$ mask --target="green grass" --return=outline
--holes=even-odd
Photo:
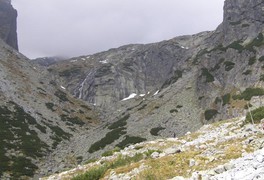
[[[234,95],[231,97],[235,100],[237,99],[241,100],[243,99],[248,101],[251,100],[252,97],[255,96],[260,96],[264,95],[264,89],[260,88],[248,88],[240,94],[238,95]]]
[[[251,110],[252,117],[254,121],[254,123],[260,123],[260,122],[264,117],[264,107],[260,107],[256,109],[252,111]],[[247,123],[251,123],[251,121],[252,123],[251,118],[249,111],[246,116],[246,121]]]
[[[157,128],[153,128],[150,130],[150,134],[154,136],[158,136],[159,134],[158,135],[159,131],[166,129],[162,127],[155,127]]]
[[[205,111],[204,115],[206,120],[210,120],[214,117],[216,116],[214,115],[218,114],[218,111],[216,109],[209,109]]]
[[[106,162],[102,165],[101,166],[93,167],[83,174],[81,174],[71,179],[74,180],[98,180],[104,177],[105,173],[110,169],[113,169],[124,166],[129,165],[132,163],[134,163],[138,162],[144,158],[143,154],[136,154],[132,157],[126,156],[121,156],[121,154],[118,158],[111,162]]]
[[[208,82],[213,82],[214,80],[214,76],[210,73],[208,69],[204,68],[200,69],[202,70],[202,74],[201,75],[206,78],[205,82],[210,83]]]
[[[120,150],[120,148],[118,147],[116,147],[112,150],[106,151],[103,153],[102,154],[103,157],[112,156],[115,152],[119,152]]]

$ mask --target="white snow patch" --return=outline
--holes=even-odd
[[[71,60],[70,62],[77,62],[76,58],[75,60]]]
[[[145,96],[145,94],[141,94],[138,96],[143,97]]]
[[[100,61],[99,62],[103,64],[107,64],[108,63],[108,59]]]
[[[80,58],[84,61],[87,59],[84,58]]]
[[[147,92],[147,94],[150,94],[150,92]]]
[[[121,101],[125,101],[133,98],[137,96],[137,94],[133,93],[131,94],[127,97],[121,100]]]
[[[157,91],[153,94],[154,96],[158,94],[159,92],[159,90]]]
[[[181,48],[185,49],[189,49],[189,47],[187,47],[181,46]]]
[[[60,86],[61,88],[65,90],[66,88],[64,86]]]

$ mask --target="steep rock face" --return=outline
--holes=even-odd
[[[181,75],[184,69],[188,67],[187,61],[190,56],[190,49],[201,41],[203,36],[207,36],[209,32],[205,32],[191,36],[185,36],[162,42],[146,45],[130,45],[111,50],[93,55],[70,59],[69,61],[61,62],[51,67],[51,70],[55,71],[63,78],[68,89],[77,97],[85,100],[100,107],[107,108],[111,104],[116,103],[133,93],[140,94],[146,94],[150,91],[158,90],[164,83],[169,78],[173,76]]]
[[[222,32],[224,36],[223,41],[224,39],[224,44],[227,44],[231,42],[235,39],[239,40],[250,41],[250,39],[255,38],[259,33],[263,31],[263,27],[264,19],[263,21],[264,13],[264,4],[263,0],[228,0],[225,2],[224,13],[224,20],[222,26]]]
[[[18,50],[17,33],[17,20],[16,22],[17,16],[17,11],[13,8],[11,4],[11,0],[0,0],[0,38],[2,39],[9,45],[15,49]]]

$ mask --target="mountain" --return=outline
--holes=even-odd
[[[47,67],[56,63],[59,61],[61,61],[67,59],[67,58],[62,57],[58,57],[54,56],[56,57],[45,57],[33,59],[32,60],[33,63],[43,66],[47,66]]]
[[[0,38],[2,39],[9,45],[15,49],[18,50],[17,33],[17,11],[13,8],[11,4],[11,0],[0,0]]]
[[[263,0],[226,0],[224,8],[224,20],[214,31],[203,32],[193,35],[176,37],[170,40],[144,45],[136,44],[128,45],[91,55],[83,56],[60,61],[48,66],[40,66],[0,41],[0,91],[0,116],[0,142],[0,175],[2,179],[18,179],[25,176],[34,178],[62,171],[100,156],[107,151],[117,148],[123,149],[132,144],[163,138],[184,136],[189,131],[193,132],[205,125],[221,120],[247,115],[248,109],[254,109],[262,105],[264,94],[263,84],[264,78],[263,67],[264,57]]]
[[[58,145],[65,141],[69,141],[71,137],[84,131],[88,131],[93,127],[100,123],[97,112],[93,108],[81,101],[74,98],[65,91],[63,86],[57,84],[51,76],[48,80],[42,77],[46,75],[48,76],[49,72],[36,65],[32,64],[30,60],[10,47],[0,39],[0,100],[0,163],[0,175],[1,179],[21,179],[32,176],[37,173],[42,158],[46,156],[56,149]]]
[[[103,124],[90,133],[86,133],[73,137],[69,143],[63,145],[52,154],[62,160],[65,154],[79,154],[84,161],[99,156],[106,151],[116,147],[123,148],[130,144],[157,139],[184,135],[187,131],[194,131],[207,124],[224,119],[243,116],[251,109],[262,106],[264,91],[263,87],[264,75],[263,71],[264,54],[263,19],[264,13],[263,8],[264,4],[262,0],[249,1],[243,0],[226,0],[224,7],[224,18],[222,23],[217,27],[215,31],[198,33],[194,35],[182,36],[165,41],[144,45],[136,44],[128,45],[91,55],[77,57],[59,62],[48,67],[48,71],[58,78],[58,82],[64,86],[72,95],[89,103],[101,111]],[[43,166],[45,167],[51,166],[60,172],[62,163],[49,158],[48,162],[55,162]]]

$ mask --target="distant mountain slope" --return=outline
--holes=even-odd
[[[47,67],[54,64],[58,62],[67,59],[63,57],[44,57],[40,58],[32,59],[32,62],[36,64],[38,64],[42,66],[47,66]]]
[[[75,135],[82,131],[86,131],[99,123],[97,113],[90,108],[89,106],[67,94],[62,86],[56,84],[54,80],[50,79],[44,79],[43,75],[49,73],[43,69],[30,63],[28,59],[9,47],[0,39],[0,100],[0,175],[1,179],[19,179],[25,176],[33,176],[38,170],[41,159],[53,151],[61,142],[70,140]]]

